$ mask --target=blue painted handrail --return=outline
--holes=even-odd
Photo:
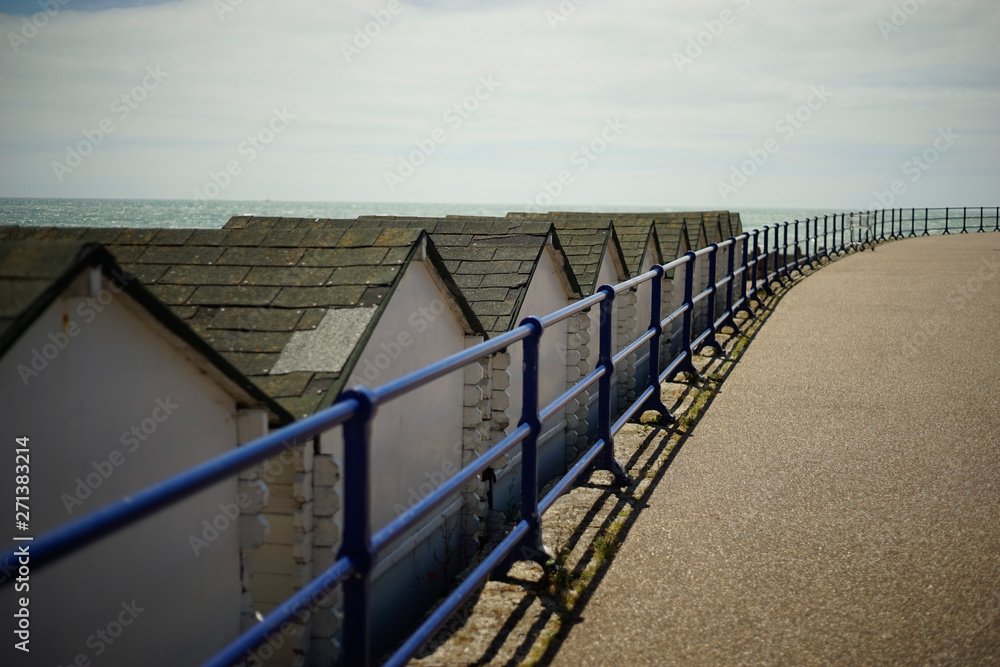
[[[613,437],[633,416],[647,410],[659,411],[669,423],[675,419],[659,398],[660,383],[681,373],[699,374],[692,357],[704,346],[722,349],[715,335],[724,327],[740,332],[734,317],[739,311],[755,318],[752,302],[762,303],[762,294],[773,294],[772,282],[791,281],[791,272],[893,239],[918,236],[918,209],[897,209],[824,215],[804,221],[804,238],[800,239],[798,219],[751,230],[685,255],[620,284],[603,286],[594,295],[543,317],[526,317],[515,329],[374,389],[358,388],[344,392],[335,405],[41,536],[32,547],[33,571],[58,560],[242,470],[337,427],[344,429],[344,524],[342,544],[335,563],[206,663],[209,667],[227,667],[243,661],[296,615],[308,612],[339,585],[344,599],[343,656],[346,665],[369,665],[370,581],[373,565],[393,542],[453,497],[514,446],[521,445],[521,520],[388,660],[387,665],[404,665],[491,574],[502,571],[516,560],[545,561],[550,557],[541,540],[541,515],[588,470],[610,470],[621,485],[630,480],[614,456]],[[516,429],[410,509],[371,536],[369,527],[370,427],[381,405],[514,344],[523,345],[522,413]],[[547,328],[597,305],[600,311],[598,367],[547,406],[539,405],[539,343]],[[594,443],[543,498],[538,498],[538,436],[543,422],[597,382],[598,386],[598,432]],[[616,295],[650,283],[650,327],[614,354],[610,324]],[[617,365],[648,344],[649,370],[646,387],[612,424],[612,381]],[[662,282],[665,272],[683,269],[684,290],[681,306],[661,320]],[[978,232],[1000,231],[1000,207],[979,208],[977,217],[974,209],[962,208],[962,234],[978,219]],[[924,209],[921,235],[950,234],[956,218],[947,209]],[[680,349],[666,364],[660,364],[661,341],[680,317]],[[705,288],[695,294],[695,269],[707,258],[708,276]],[[17,565],[13,548],[2,555],[0,566],[8,571]],[[695,325],[696,305],[705,301],[704,324]],[[718,252],[728,253],[723,276],[718,276]]]

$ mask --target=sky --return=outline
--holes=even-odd
[[[655,0],[335,0],[184,0],[166,1],[0,0],[0,196],[321,201],[535,203],[542,211],[566,206],[747,207],[861,208],[999,205],[1000,174],[1000,5],[992,0],[725,0],[692,3]]]

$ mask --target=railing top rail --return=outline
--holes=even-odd
[[[58,528],[34,541],[32,547],[32,567],[36,569],[78,550],[132,524],[217,482],[228,478],[253,465],[272,457],[284,449],[295,446],[345,422],[353,416],[360,407],[358,401],[347,399],[262,437],[248,444],[225,453]],[[3,554],[0,567],[16,567],[17,557],[13,549]]]
[[[373,394],[378,404],[389,401],[463,367],[472,362],[501,350],[529,336],[531,332],[531,326],[521,324],[520,326],[426,367],[412,372],[396,380],[391,381],[373,390]]]
[[[543,328],[547,328],[552,325],[566,319],[571,316],[580,313],[605,300],[607,296],[604,292],[597,291],[596,293],[577,302],[569,305],[555,312],[540,318]]]

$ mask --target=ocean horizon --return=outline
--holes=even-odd
[[[0,225],[178,228],[221,228],[232,216],[249,215],[273,217],[296,217],[353,219],[362,215],[384,215],[438,217],[449,215],[504,216],[509,212],[524,212],[526,204],[414,203],[363,202],[321,202],[222,200],[205,201],[153,199],[15,198],[0,198]],[[768,208],[731,208],[727,210],[740,213],[744,229],[754,229],[773,223],[843,212],[838,209]],[[670,207],[607,205],[566,205],[551,208],[564,211],[636,212],[720,211],[720,207]]]

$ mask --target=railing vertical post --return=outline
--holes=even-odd
[[[794,264],[792,270],[797,271],[802,275],[801,267],[800,248],[799,225],[799,221],[797,218],[794,222]]]
[[[943,234],[950,234],[949,225],[949,209],[947,206],[945,209],[945,225],[944,229]]]
[[[719,328],[729,326],[737,333],[741,332],[740,327],[735,323],[734,300],[735,262],[736,238],[731,236],[732,243],[727,254],[727,277],[725,318]]]
[[[830,246],[831,246],[829,230],[829,216],[824,214],[823,237],[823,253],[828,261],[830,258]]]
[[[657,412],[669,423],[675,423],[676,419],[667,407],[663,404],[660,394],[659,369],[660,363],[660,343],[663,331],[661,306],[662,292],[662,282],[664,271],[662,265],[656,265],[651,268],[655,274],[651,284],[651,297],[649,330],[653,330],[653,335],[649,342],[648,380],[647,387],[653,389],[653,393],[645,401],[641,412],[652,410]]]
[[[791,281],[791,278],[788,267],[789,232],[789,222],[785,220],[783,224],[784,226],[783,235],[782,264],[781,271],[782,277],[790,281]]]
[[[612,316],[615,293],[613,286],[603,285],[598,290],[607,296],[600,304],[599,350],[598,365],[605,370],[598,382],[599,390],[598,413],[598,439],[603,440],[604,445],[594,462],[594,469],[608,470],[613,473],[618,484],[625,486],[631,481],[619,463],[614,457],[614,450],[611,415],[612,381],[615,375],[612,345]],[[689,276],[685,289],[686,294],[689,290],[693,276]],[[690,348],[690,341],[686,346]]]
[[[915,230],[915,208],[911,208],[911,228],[910,232],[909,237],[916,237]]]
[[[813,220],[812,236],[807,235],[807,255],[810,265],[819,260],[818,259],[819,238],[818,234],[819,226],[819,219],[817,215]],[[809,242],[812,241],[812,253],[809,252]],[[807,224],[807,233],[808,231],[808,222]]]
[[[803,269],[799,268],[802,262],[801,254],[799,251],[799,221],[796,220],[792,229],[794,240],[795,252],[791,255],[796,259],[792,266],[792,271],[798,271],[801,276],[802,270]],[[791,278],[791,274],[789,273],[789,278]]]
[[[721,355],[722,351],[721,345],[716,341],[716,315],[717,293],[718,289],[717,284],[717,255],[719,247],[717,243],[709,244],[710,251],[708,255],[709,259],[709,285],[707,299],[707,314],[706,329],[708,335],[701,347],[714,347]]]
[[[544,329],[541,323],[535,316],[523,319],[521,324],[531,326],[532,332],[523,342],[523,369],[522,412],[519,425],[525,424],[529,426],[530,432],[521,445],[521,473],[522,477],[521,498],[521,518],[529,523],[529,533],[526,537],[527,545],[542,552],[540,516],[538,509],[538,463],[537,438],[541,430],[539,415],[539,342]]]
[[[813,229],[811,238],[812,244],[812,252],[810,256],[809,263],[812,264],[819,261],[819,219],[816,215],[813,220]]]
[[[741,279],[741,297],[736,312],[742,311],[747,313],[747,318],[753,318],[754,314],[750,304],[750,294],[748,291],[748,281],[750,276],[751,266],[754,265],[749,248],[751,236],[753,237],[753,252],[756,256],[756,245],[757,229],[752,232],[746,234],[741,242],[742,250],[742,260],[741,264],[742,268]]]
[[[373,561],[370,533],[370,440],[371,419],[377,408],[372,392],[362,387],[343,392],[341,400],[355,399],[360,407],[343,426],[344,448],[344,522],[342,542],[337,558],[349,557],[355,565],[357,573],[343,582],[343,647],[345,664],[365,666],[369,665],[370,621],[370,577]]]
[[[978,232],[984,232],[984,207],[980,207],[979,215],[980,223],[979,227]]]
[[[962,212],[962,229],[960,233],[964,234],[968,233],[966,225],[967,219],[967,207],[963,207]]]
[[[995,227],[994,231],[1000,232],[1000,206],[995,208]]]
[[[770,285],[770,252],[769,239],[771,227],[765,225],[763,237],[763,250],[762,254],[763,260],[763,281],[761,286],[769,295],[773,295],[774,293]],[[755,273],[757,268],[755,265]]]
[[[803,249],[803,264],[807,265],[811,265],[811,261],[810,243],[812,239],[810,229],[810,219],[806,218],[804,222],[805,224],[805,231],[803,239],[804,248]]]
[[[924,216],[924,230],[922,236],[928,236],[929,234],[928,226],[929,226],[929,208],[924,208],[925,215]]]
[[[697,259],[693,251],[688,251],[685,256],[688,260],[685,265],[685,279],[683,304],[685,309],[682,320],[682,335],[681,354],[683,358],[672,376],[675,376],[682,372],[687,372],[697,377],[701,377],[693,362],[692,337],[692,318],[694,306],[693,301],[693,287],[695,263]]]
[[[846,238],[847,224],[847,214],[842,212],[841,217],[841,242],[840,246],[839,253],[847,253],[847,242]]]
[[[541,533],[541,521],[538,506],[538,455],[537,438],[542,429],[539,414],[539,343],[544,327],[537,317],[532,316],[522,319],[518,326],[530,326],[531,332],[522,342],[523,357],[522,368],[522,407],[518,427],[528,425],[529,433],[521,443],[521,499],[520,512],[521,520],[528,524],[528,532],[495,571],[495,575],[506,574],[516,560],[531,560],[543,565],[554,555],[543,545]]]

